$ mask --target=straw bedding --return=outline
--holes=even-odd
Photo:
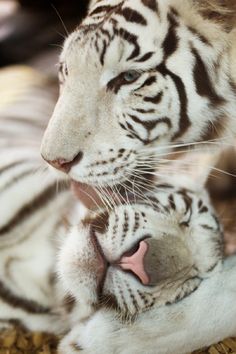
[[[36,332],[30,333],[18,328],[13,329],[8,329],[0,333],[0,354],[57,354],[57,346],[58,340],[55,336],[44,333]],[[231,338],[217,344],[206,349],[195,352],[194,354],[229,354],[236,353],[236,338],[234,339]]]

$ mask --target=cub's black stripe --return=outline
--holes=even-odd
[[[2,236],[9,232],[23,222],[39,209],[41,207],[45,207],[57,194],[57,192],[61,192],[69,188],[66,185],[64,181],[58,183],[54,183],[45,189],[41,194],[37,196],[31,201],[27,204],[22,207],[17,213],[7,224],[0,228],[0,236]]]
[[[133,233],[135,233],[138,229],[140,226],[140,217],[139,213],[135,211],[135,223],[133,227]]]
[[[129,22],[140,24],[145,26],[146,24],[147,26],[147,22],[146,20],[140,13],[133,9],[128,7],[124,7],[126,8],[122,8],[119,12],[118,11],[119,15],[123,15],[126,21]]]
[[[46,307],[43,306],[34,301],[21,298],[14,294],[11,290],[7,288],[5,284],[0,280],[0,296],[1,300],[2,300],[9,305],[14,308],[18,308],[23,310],[27,312],[27,313],[36,314],[49,314],[50,312],[50,308]]]
[[[191,197],[190,197],[185,189],[182,189],[176,192],[182,197],[185,204],[185,214],[189,211],[193,210],[192,209],[192,207],[193,201]]]
[[[198,52],[195,48],[192,48],[192,54],[194,55],[195,59],[195,64],[193,72],[196,89],[197,92],[200,96],[207,97],[213,105],[220,105],[224,103],[225,99],[217,94],[213,86],[206,67],[205,64],[200,56]]]
[[[126,236],[127,231],[128,233],[129,227],[129,217],[127,212],[125,210],[124,213],[124,220],[122,230],[123,228],[122,232],[123,230],[122,238],[122,240],[123,242]]]

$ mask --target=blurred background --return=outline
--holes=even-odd
[[[21,64],[23,63],[42,70],[50,75],[55,75],[56,70],[55,66],[60,48],[67,34],[73,30],[80,22],[86,13],[88,0],[54,0],[50,1],[44,0],[0,0],[0,68],[12,64]]]

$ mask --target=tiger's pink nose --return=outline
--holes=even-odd
[[[55,168],[63,172],[68,173],[70,173],[69,172],[73,166],[77,164],[82,160],[83,156],[83,152],[80,151],[72,160],[66,160],[62,158],[57,159],[52,161],[48,160],[46,160],[47,162]]]

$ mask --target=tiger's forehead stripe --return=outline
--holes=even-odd
[[[160,12],[159,11],[158,4],[156,0],[141,0],[142,4],[144,5],[156,13]]]

